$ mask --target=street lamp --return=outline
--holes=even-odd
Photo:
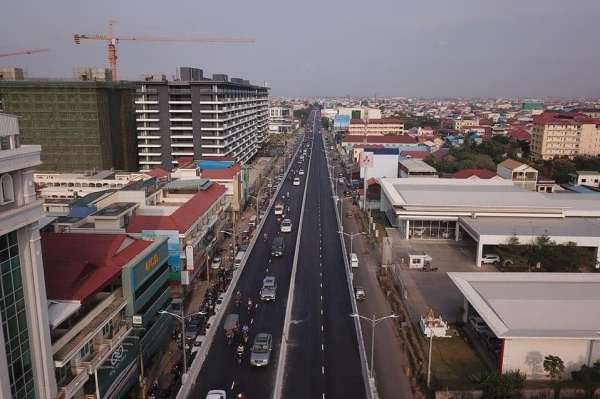
[[[196,312],[186,315],[184,315],[182,310],[182,315],[178,315],[178,314],[163,310],[159,310],[158,313],[161,314],[166,314],[174,317],[181,322],[182,326],[182,338],[183,360],[183,368],[182,383],[185,382],[187,371],[187,358],[186,339],[185,334],[186,330],[185,327],[185,323],[187,318],[195,315],[206,315],[206,312]]]
[[[385,319],[392,318],[397,318],[401,316],[393,314],[376,319],[374,314],[372,320],[366,317],[358,314],[350,314],[350,316],[355,318],[359,318],[368,322],[372,326],[371,349],[370,379],[374,379],[373,373],[374,361],[374,354],[375,332],[375,326]]]
[[[350,233],[346,233],[342,231],[338,231],[338,233],[340,233],[349,237],[351,241],[350,252],[351,253],[353,253],[353,239],[358,236],[367,234],[366,232]]]
[[[343,231],[342,208],[343,206],[342,202],[345,200],[349,200],[353,198],[352,197],[348,197],[342,198],[339,196],[335,195],[331,197],[340,203],[339,215],[340,225],[340,230]]]

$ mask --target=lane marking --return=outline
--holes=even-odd
[[[322,366],[322,374],[324,374],[325,373],[324,368],[324,366]]]
[[[233,381],[231,386],[230,390],[234,390],[233,389],[235,385],[235,381]]]
[[[323,332],[324,328],[322,324],[321,327],[321,332]]]
[[[250,324],[253,324],[253,317],[250,322]]]

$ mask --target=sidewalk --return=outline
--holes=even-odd
[[[178,363],[183,364],[183,350],[179,346],[177,342],[169,337],[169,341],[164,343],[164,351],[155,356],[152,364],[145,369],[146,393],[145,398],[151,398],[152,393],[156,399],[163,398],[174,398],[181,385],[181,379],[172,373],[173,365]],[[192,290],[186,297],[184,303],[184,314],[198,312],[205,299],[206,292],[217,282],[219,270],[213,270],[209,267],[208,271],[209,281],[196,281],[191,285]],[[246,206],[236,223],[238,245],[242,240],[242,232],[248,228],[250,217],[256,213],[254,206]],[[229,260],[230,244],[233,244],[233,237],[227,234],[227,238],[214,248],[215,252],[222,249],[222,266],[227,270],[233,266],[233,260]],[[275,164],[270,174],[279,169],[283,161],[281,156]],[[152,391],[153,382],[157,377],[159,388]],[[179,323],[173,318],[172,329],[176,327]],[[188,364],[190,364],[191,355],[188,351],[187,358]],[[267,184],[266,179],[261,183],[259,182],[260,187]],[[200,275],[204,274],[201,269]],[[206,263],[202,266],[206,268]]]

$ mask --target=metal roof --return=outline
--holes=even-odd
[[[519,236],[521,243],[526,244],[530,244],[532,235],[537,237],[545,232],[551,237],[593,237],[600,238],[600,220],[593,218],[580,218],[576,217],[566,218],[529,218],[507,217],[478,217],[476,220],[468,217],[462,217],[461,223],[471,228],[482,236],[496,235],[509,236],[515,233]]]
[[[492,330],[500,338],[518,338],[531,339],[542,338],[565,339],[598,339],[600,330],[600,314],[597,310],[600,306],[600,274],[592,273],[464,273],[450,272],[449,277]]]

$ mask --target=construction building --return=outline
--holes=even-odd
[[[135,85],[127,82],[110,82],[110,71],[98,69],[82,68],[77,71],[77,79],[69,80],[35,79],[25,79],[17,67],[0,70],[0,112],[6,112],[20,117],[21,138],[22,144],[36,144],[42,146],[42,164],[38,167],[40,171],[87,171],[109,169],[132,171],[137,171],[135,124],[133,97],[135,92]]]
[[[594,156],[600,155],[600,119],[593,118],[583,113],[561,113],[545,112],[533,118],[533,126],[531,134],[531,159],[536,160],[541,159],[545,160],[563,156],[572,157],[581,155]]]
[[[268,87],[251,85],[249,81],[220,74],[215,74],[210,78],[204,77],[202,69],[183,67],[179,69],[181,79],[169,81],[162,75],[146,75],[143,81],[137,82],[136,112],[139,164],[142,171],[160,167],[170,172],[179,165],[178,159],[182,157],[200,160],[206,157],[236,157],[239,163],[246,163],[256,155],[260,146],[267,140],[269,135],[268,122]]]
[[[52,355],[48,310],[40,241],[40,222],[43,218],[42,200],[36,199],[32,169],[39,167],[41,147],[37,145],[21,145],[18,117],[0,113],[0,291],[0,380],[0,398],[54,398],[58,392]]]

